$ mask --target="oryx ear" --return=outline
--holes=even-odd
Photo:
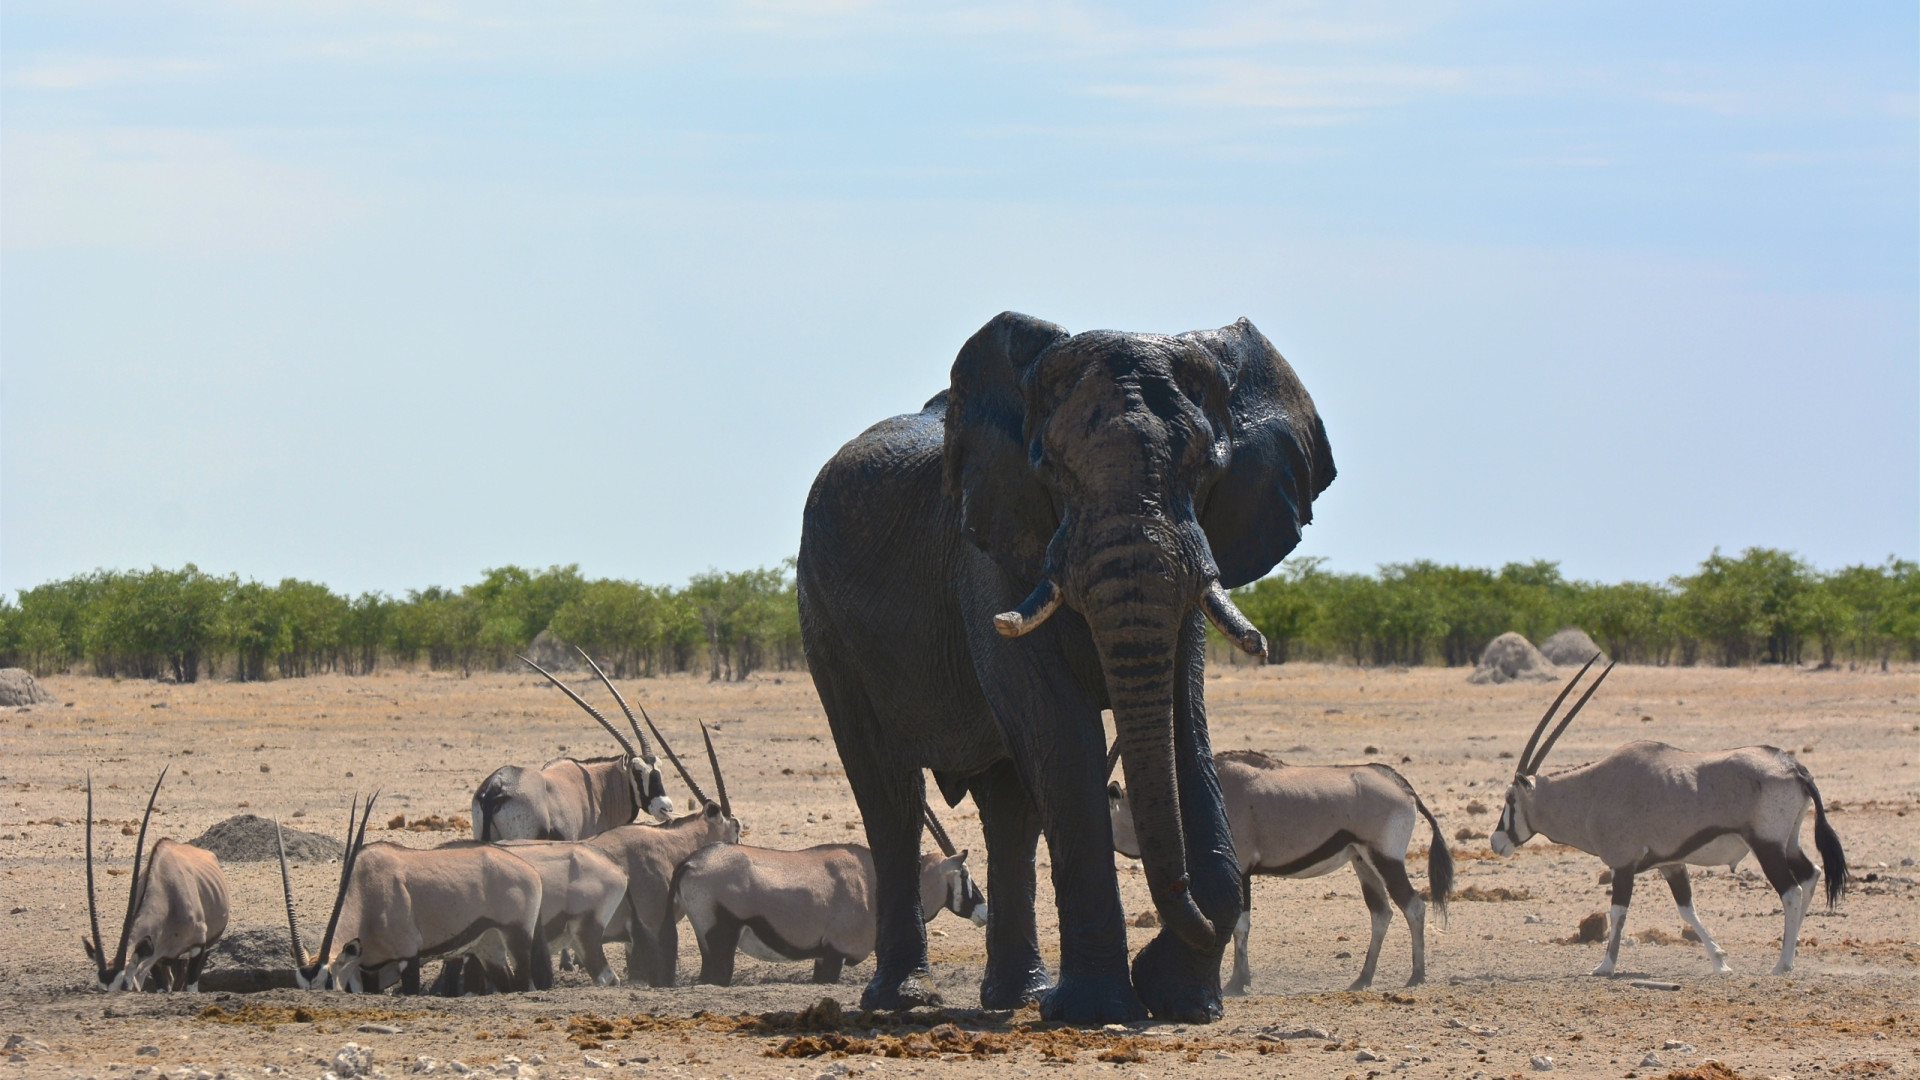
[[[1531,775],[1523,775],[1515,779],[1516,785],[1530,792],[1535,788],[1535,778]]]
[[[88,957],[97,963],[99,959],[92,941],[83,937],[82,940],[83,949]]]
[[[964,866],[969,854],[969,849],[961,849],[953,858],[953,862],[957,865]]]
[[[721,816],[721,809],[716,803],[708,802],[704,804],[703,814],[708,819],[714,819]]]

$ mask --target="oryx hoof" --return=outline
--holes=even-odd
[[[1250,980],[1243,979],[1235,977],[1228,982],[1223,989],[1223,994],[1227,996],[1238,997],[1247,995]]]
[[[1593,970],[1590,974],[1597,977],[1604,977],[1611,976],[1615,970],[1615,962],[1610,959],[1601,964]]]
[[[878,973],[868,984],[863,992],[860,1005],[863,1010],[889,1011],[905,1011],[917,1008],[939,1007],[944,1001],[931,984],[929,971],[919,970],[898,978]]]
[[[1349,992],[1364,991],[1370,988],[1372,981],[1372,977],[1361,977],[1353,981],[1346,990]]]
[[[1404,985],[1407,989],[1422,985],[1427,981],[1424,973],[1416,973],[1410,977]]]
[[[1772,975],[1782,975],[1790,973],[1793,967],[1792,962],[1783,961],[1775,965],[1771,972]]]

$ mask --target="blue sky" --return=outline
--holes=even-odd
[[[579,562],[586,573],[675,583],[700,570],[774,564],[797,549],[800,506],[815,470],[845,439],[939,390],[959,343],[996,311],[1016,308],[1080,329],[1182,331],[1250,317],[1293,361],[1326,417],[1340,471],[1301,550],[1349,571],[1420,557],[1484,565],[1553,557],[1574,577],[1665,579],[1720,547],[1787,546],[1825,567],[1920,552],[1920,36],[1914,4],[937,4],[39,3],[10,0],[0,12],[0,589],[104,566],[178,565],[385,590],[472,581],[486,565]]]

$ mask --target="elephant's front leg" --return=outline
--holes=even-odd
[[[1094,712],[1078,724],[1059,723],[1047,750],[1028,759],[1038,774],[1035,779],[1051,860],[1061,938],[1059,982],[1042,1003],[1042,1016],[1049,1020],[1083,1025],[1144,1019],[1146,1012],[1128,979],[1125,923],[1114,867],[1110,817],[1104,795],[1104,733]]]
[[[1219,971],[1224,951],[1241,912],[1242,881],[1212,755],[1203,695],[1205,619],[1198,609],[1189,611],[1181,631],[1175,683],[1175,754],[1181,813],[1192,899],[1215,928],[1215,941],[1205,949],[1195,948],[1165,927],[1135,958],[1132,973],[1137,992],[1157,1019],[1186,1022],[1212,1022],[1224,1013]]]
[[[1002,761],[968,780],[968,787],[979,810],[988,851],[988,921],[986,933],[987,964],[981,985],[981,1005],[989,1009],[1015,1009],[1043,997],[1051,985],[1038,946],[1035,913],[1036,885],[1035,852],[1040,830],[1039,814],[1011,761]]]
[[[868,746],[837,738],[865,826],[875,870],[876,968],[861,997],[862,1009],[903,1010],[943,1003],[932,983],[928,967],[926,931],[919,894],[919,847],[925,797],[923,776],[917,769],[909,772],[878,767]]]

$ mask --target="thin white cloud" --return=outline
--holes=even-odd
[[[43,59],[10,72],[5,79],[7,85],[33,90],[52,91],[88,89],[106,85],[140,82],[205,74],[214,70],[215,65],[202,60],[100,56]]]

